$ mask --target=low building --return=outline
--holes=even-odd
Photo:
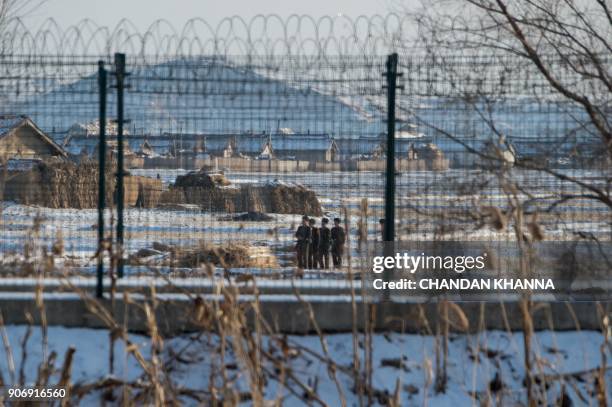
[[[167,147],[167,155],[175,156],[177,150],[190,151],[197,153],[205,153],[213,157],[220,157],[229,158],[236,155],[236,144],[235,135],[231,134],[207,134],[181,133],[164,133],[156,139],[162,140],[160,144],[166,143]]]
[[[279,157],[275,157],[274,150],[272,146],[271,138],[269,136],[259,135],[250,135],[241,137],[236,142],[236,148],[238,155],[255,159],[265,159],[270,160]]]
[[[99,120],[95,120],[85,124],[81,123],[76,123],[71,126],[68,130],[67,138],[99,138],[100,127]],[[117,123],[109,119],[106,124],[105,133],[107,137],[115,137],[118,132],[118,127]],[[130,133],[128,129],[124,127],[123,132],[124,135],[129,135]]]
[[[44,160],[55,158],[66,159],[67,155],[66,151],[37,126],[31,119],[25,116],[6,116],[0,116],[0,158],[4,160]]]
[[[136,153],[139,156],[145,158],[149,158],[158,157],[159,155],[154,149],[147,139],[145,139]]]
[[[128,143],[124,142],[123,144],[123,148],[124,168],[128,169],[143,168],[144,164],[144,158],[135,153],[130,147]],[[116,139],[114,140],[106,140],[106,148],[107,154],[112,161],[116,161],[118,156],[119,144]],[[98,146],[96,146],[94,152],[94,157],[98,158]]]
[[[339,158],[339,149],[337,144],[334,139],[326,135],[294,134],[289,135],[279,134],[270,135],[258,134],[238,137],[236,141],[236,148],[239,154],[256,159],[268,159],[291,160],[314,162],[336,162]]]
[[[291,129],[282,128],[276,133],[255,133],[250,131],[242,133],[194,134],[184,133],[180,134],[168,133],[163,133],[161,138],[171,144],[178,144],[183,150],[191,149],[198,145],[202,145],[202,150],[214,158],[234,158],[239,157],[255,159],[268,159],[291,160],[318,162],[334,162],[340,160],[340,148],[338,142],[328,134],[296,133]]]
[[[336,142],[332,137],[321,135],[292,135],[290,136],[281,136],[272,138],[271,142],[274,156],[277,158],[292,158],[300,161],[323,162],[334,162],[338,160],[340,151]]]
[[[96,160],[99,141],[100,125],[98,119],[85,124],[79,123],[73,124],[68,130],[67,134],[63,141],[63,148],[69,153],[75,156],[88,156]],[[117,124],[110,120],[107,120],[105,132],[107,141],[111,141],[116,140],[118,131]],[[123,130],[125,144],[124,147],[129,144],[130,134],[127,128]]]
[[[220,157],[225,158],[229,158],[234,157],[236,153],[235,142],[231,141],[216,140],[215,142],[207,140],[204,151],[212,156]]]

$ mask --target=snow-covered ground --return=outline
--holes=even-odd
[[[372,385],[375,390],[374,405],[378,405],[386,393],[391,395],[399,382],[401,405],[458,406],[482,405],[489,396],[495,401],[494,405],[525,405],[526,392],[523,382],[525,376],[522,334],[497,331],[490,331],[472,335],[451,335],[448,352],[448,387],[445,393],[435,393],[435,337],[395,333],[375,334],[373,338]],[[592,370],[599,367],[601,362],[600,348],[605,338],[599,332],[546,332],[538,332],[533,339],[533,350],[536,355],[534,373],[548,377],[547,405],[553,405],[563,389],[575,406],[597,405]],[[349,405],[358,405],[358,396],[352,391],[353,382],[349,374],[353,359],[353,338],[349,333],[325,336],[330,358],[337,364],[336,373],[342,392],[341,396],[324,362],[325,356],[318,336],[288,336],[285,364],[299,380],[315,389],[318,397],[330,406],[340,405],[341,397],[345,397]],[[135,359],[125,353],[125,346],[120,340],[115,343],[114,372],[109,371],[109,333],[103,330],[50,327],[48,331],[48,352],[57,352],[59,366],[68,347],[76,347],[71,382],[76,385],[90,383],[109,376],[130,382],[146,377]],[[219,339],[216,335],[190,334],[164,340],[161,362],[175,385],[206,392],[212,379],[221,387]],[[14,383],[22,364],[21,342],[27,330],[25,326],[6,326],[6,333],[12,356],[12,362],[7,352],[1,352],[0,371],[6,384]],[[27,343],[27,357],[24,368],[26,383],[34,382],[43,354],[42,329],[34,327]],[[283,405],[292,406],[305,405],[304,401],[279,386],[272,364],[268,361],[263,364],[266,375],[265,398],[271,400],[282,397]],[[223,363],[232,388],[240,392],[249,393],[249,370],[228,350]],[[281,358],[281,338],[264,337],[262,350]],[[150,359],[150,339],[140,335],[130,335],[128,339],[140,348],[146,360]],[[100,392],[94,391],[81,400],[81,405],[99,404]],[[358,356],[365,367],[363,336],[359,336]],[[612,386],[612,371],[608,369],[605,378],[609,393]],[[285,383],[300,394],[305,393],[288,377]],[[496,374],[502,384],[498,392],[490,392],[495,385]],[[182,401],[187,405],[197,405],[195,400],[183,396]],[[49,381],[52,385],[58,381],[59,374],[56,370]],[[606,352],[609,360],[611,355],[609,347]]]
[[[128,255],[157,242],[191,247],[202,242],[246,242],[250,244],[270,246],[283,266],[289,265],[294,232],[303,214],[272,214],[273,220],[265,222],[243,222],[223,220],[227,213],[213,213],[196,210],[130,209],[125,210],[126,248]],[[94,265],[92,258],[97,248],[96,232],[97,210],[51,209],[2,202],[0,214],[0,262],[9,263],[21,259],[27,242],[49,250],[55,241],[61,238],[66,253],[56,264],[85,267]],[[439,218],[425,215],[417,216],[415,211],[428,212],[446,209],[456,211],[476,206],[488,205],[504,208],[507,200],[499,188],[489,187],[477,193],[460,193],[458,183],[468,183],[466,177],[480,177],[477,173],[451,170],[444,172],[423,172],[403,173],[398,178],[397,232],[399,240],[408,241],[433,240],[440,237],[435,232],[440,229]],[[380,240],[379,219],[384,216],[384,184],[382,174],[371,172],[289,173],[230,173],[226,174],[233,183],[263,183],[278,180],[303,184],[315,190],[328,217],[343,216],[343,208],[347,208],[350,214],[351,256],[354,266],[359,266],[361,255],[357,247],[361,200],[367,198],[368,205],[367,232],[368,242]],[[561,240],[574,239],[577,232],[591,232],[601,240],[610,240],[610,225],[606,210],[589,202],[573,201],[562,208],[569,215],[553,220],[540,221],[547,240]],[[450,240],[502,242],[515,239],[511,228],[502,232],[457,221],[458,230],[449,234]],[[539,205],[545,205],[559,193],[562,186],[559,182],[539,174],[520,173],[516,175],[531,192],[531,199],[539,198]],[[158,175],[167,186],[185,170],[133,170],[132,173],[154,177]],[[112,225],[114,221],[109,210],[106,225]],[[578,175],[585,177],[593,175],[586,171]]]

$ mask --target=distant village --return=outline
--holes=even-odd
[[[167,132],[152,136],[125,131],[124,158],[126,169],[193,169],[208,168],[222,170],[264,172],[337,171],[383,171],[386,166],[384,137],[361,137],[357,139],[338,138],[322,133],[299,133],[287,128],[280,128],[275,132],[256,132],[216,134],[174,133]],[[76,162],[98,159],[99,122],[95,121],[87,124],[76,123],[69,128],[62,140],[47,134],[28,116],[1,116],[0,121],[0,157],[7,161],[12,169],[26,168],[36,161],[51,159],[70,160]],[[448,169],[449,161],[438,147],[427,140],[425,136],[406,130],[399,130],[396,141],[397,171],[424,170],[440,171]],[[108,153],[112,157],[117,155],[117,129],[115,123],[107,122],[106,127]]]

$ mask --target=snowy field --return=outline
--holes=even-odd
[[[293,259],[294,230],[300,223],[301,214],[286,215],[272,214],[272,221],[248,222],[223,220],[229,214],[205,212],[197,208],[189,210],[136,209],[131,208],[125,211],[126,247],[128,255],[159,242],[180,246],[195,246],[202,242],[222,243],[239,242],[269,247],[277,257],[281,267],[291,267]],[[0,217],[0,262],[7,264],[22,260],[26,246],[48,251],[57,240],[63,242],[64,254],[55,260],[57,265],[85,269],[94,265],[93,259],[97,246],[97,210],[52,209],[2,202]],[[466,193],[464,185],[483,174],[452,170],[444,172],[423,172],[403,173],[398,179],[397,232],[399,241],[435,240],[437,230],[441,227],[437,218],[426,214],[448,210],[466,210],[471,207],[492,206],[503,208],[507,205],[506,198],[499,188],[492,186],[478,192]],[[383,217],[384,184],[382,174],[370,172],[290,173],[230,173],[226,174],[232,183],[262,183],[277,180],[302,184],[315,190],[327,217],[343,216],[344,208],[348,209],[351,240],[352,265],[358,268],[363,258],[357,247],[361,200],[367,198],[367,242],[380,240],[379,219]],[[588,232],[602,240],[610,240],[610,224],[607,209],[588,202],[576,200],[564,205],[559,216],[540,220],[547,240],[573,240],[578,232]],[[530,198],[540,207],[550,202],[562,192],[569,193],[568,186],[541,174],[517,173],[518,177],[531,193]],[[499,232],[487,227],[479,227],[456,220],[457,231],[448,233],[445,237],[451,240],[502,242],[515,239],[511,228]],[[133,170],[134,174],[155,177],[159,174],[166,187],[179,175],[188,172],[183,170]],[[585,170],[573,175],[592,180],[597,176]],[[116,222],[108,210],[107,225],[112,225]]]
[[[373,369],[372,384],[374,391],[373,405],[384,405],[385,397],[391,396],[398,384],[401,405],[436,406],[505,405],[525,405],[525,396],[522,334],[490,331],[472,335],[452,335],[449,342],[448,359],[448,386],[446,392],[437,394],[434,390],[435,352],[435,337],[394,333],[374,334],[372,362]],[[592,371],[601,365],[600,348],[605,338],[598,332],[545,332],[537,333],[533,339],[534,354],[538,355],[534,372],[547,381],[547,405],[554,405],[563,390],[575,406],[597,405]],[[198,405],[197,397],[205,398],[211,379],[220,387],[223,381],[220,366],[225,366],[226,379],[233,389],[243,394],[243,405],[250,405],[248,369],[229,350],[222,362],[218,352],[219,338],[213,335],[190,334],[165,340],[160,356],[163,368],[175,387],[194,390],[193,396],[182,396],[184,405]],[[349,375],[353,359],[353,338],[349,333],[325,336],[330,357],[337,365],[336,372],[341,392],[330,377],[319,336],[287,336],[285,368],[290,368],[296,379],[312,387],[323,402],[336,407],[343,396],[349,405],[358,405],[358,396],[352,392],[353,382]],[[148,379],[137,361],[126,354],[124,344],[117,340],[114,350],[114,372],[109,372],[109,333],[103,330],[49,327],[47,355],[56,351],[59,366],[69,346],[76,346],[71,381],[77,388],[109,377],[132,383],[146,383]],[[22,326],[6,326],[7,343],[12,352],[0,355],[0,371],[6,384],[15,383],[22,365],[22,340],[28,328]],[[262,365],[266,382],[264,394],[267,400],[281,399],[286,406],[308,405],[286,388],[281,388],[271,362],[267,361]],[[43,354],[41,328],[34,327],[27,342],[24,367],[25,383],[34,383]],[[146,360],[150,360],[150,341],[146,336],[130,335],[129,339],[141,350]],[[281,338],[264,337],[262,349],[278,357]],[[99,405],[102,391],[94,390],[80,400],[80,405]],[[305,394],[292,379],[286,377],[286,385],[300,395]],[[612,386],[612,371],[608,369],[605,379],[609,391]],[[57,383],[60,372],[54,371],[48,383]],[[364,348],[359,347],[358,354],[363,367]],[[114,389],[115,398],[121,396],[121,387]],[[360,334],[358,343],[363,344],[363,338]],[[610,359],[611,353],[607,348],[606,353]]]

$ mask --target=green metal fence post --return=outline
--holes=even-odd
[[[386,75],[387,101],[387,132],[386,155],[385,208],[384,233],[384,256],[394,256],[395,222],[396,171],[395,160],[395,117],[396,101],[398,53],[393,53],[387,57],[385,77]],[[386,269],[384,275],[386,281],[391,281],[393,270]],[[385,289],[383,295],[385,300],[390,300],[390,293],[389,289]]]
[[[105,134],[106,126],[101,124],[106,122],[107,83],[107,72],[104,66],[104,63],[101,59],[98,63],[99,106],[99,145],[98,149],[99,155],[99,172],[98,205],[98,245],[97,268],[97,275],[96,294],[97,298],[103,298],[103,281],[104,265],[103,261],[104,251],[104,213],[106,204],[105,195],[105,178],[106,138]]]
[[[117,259],[117,274],[120,279],[124,274],[124,144],[123,129],[125,121],[124,116],[124,99],[125,79],[126,75],[125,68],[125,54],[116,53],[114,57],[117,94],[117,189],[117,228],[116,226],[117,249],[119,256]]]

